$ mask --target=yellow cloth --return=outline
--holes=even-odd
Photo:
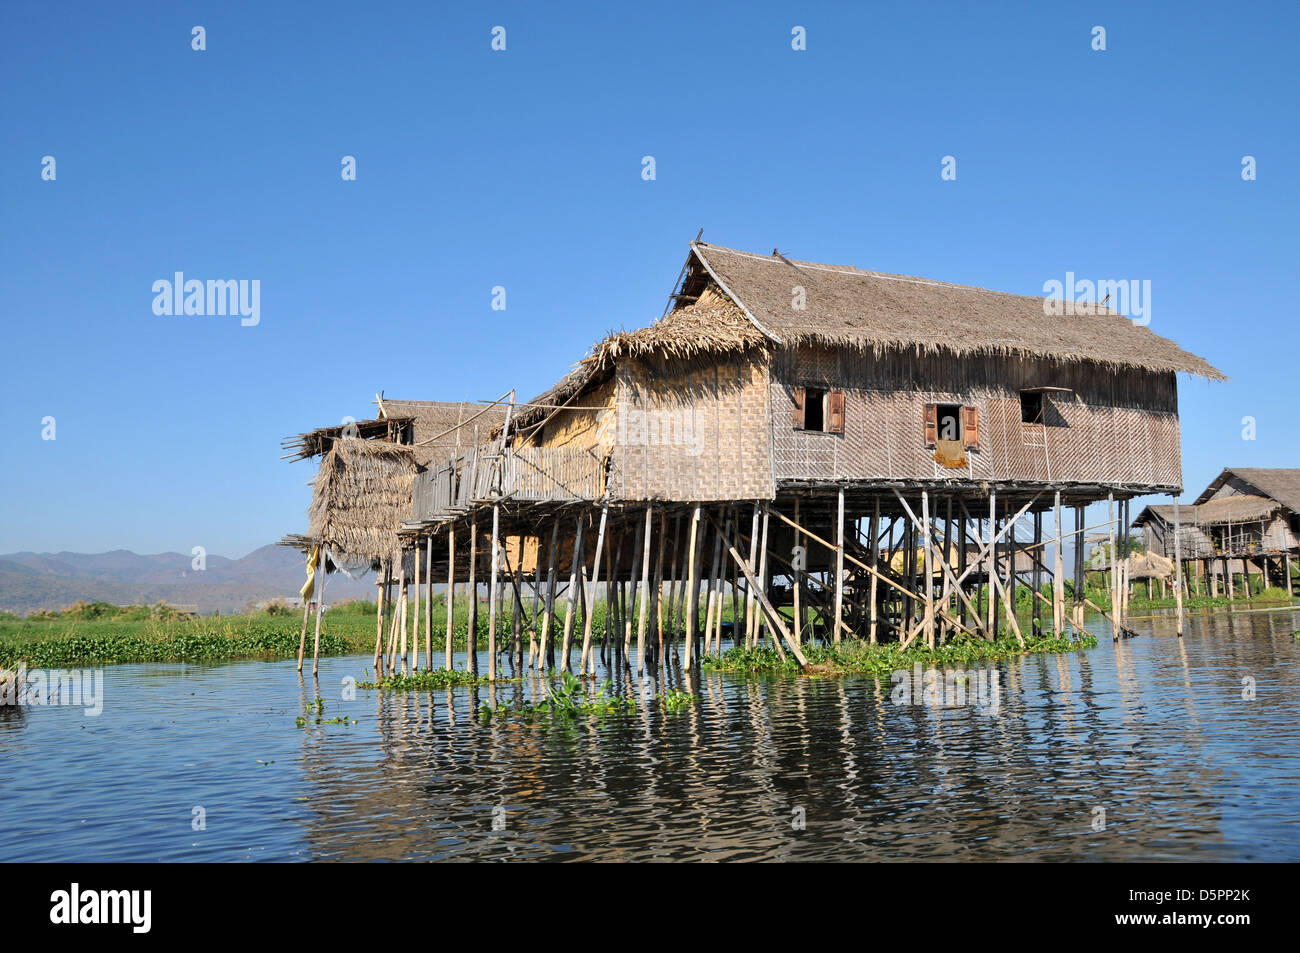
[[[303,602],[310,601],[314,593],[314,589],[316,570],[319,564],[320,548],[314,545],[310,551],[306,563],[306,570],[307,580],[299,592]]]

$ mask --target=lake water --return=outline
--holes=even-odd
[[[310,676],[300,682],[294,662],[119,666],[104,669],[104,711],[96,718],[70,707],[32,707],[0,717],[0,855],[7,860],[176,861],[441,859],[758,860],[1300,860],[1300,642],[1300,612],[1190,614],[1182,641],[1168,618],[1137,620],[1140,637],[1113,644],[1103,619],[1092,622],[1100,647],[1066,655],[1029,657],[986,667],[1000,687],[997,709],[894,704],[889,679],[753,679],[705,673],[689,708],[668,713],[653,694],[632,715],[584,719],[570,726],[478,721],[478,706],[537,697],[532,683],[395,696],[358,690],[354,701],[341,700],[344,676],[362,676],[368,658],[323,659],[317,692]],[[298,729],[294,720],[317,693],[327,700],[326,718],[344,714],[359,723]],[[1253,679],[1255,699],[1243,699],[1243,679]]]

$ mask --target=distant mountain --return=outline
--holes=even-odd
[[[40,608],[59,609],[79,599],[124,604],[165,602],[198,605],[201,614],[238,612],[251,603],[275,598],[296,596],[305,579],[304,556],[295,550],[273,544],[262,547],[239,559],[208,554],[204,571],[192,570],[192,556],[179,553],[140,555],[123,549],[99,554],[20,552],[0,555],[0,610],[24,614]],[[327,602],[374,597],[374,576],[355,581],[336,573],[329,578],[326,593]]]

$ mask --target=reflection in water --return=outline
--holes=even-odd
[[[606,676],[638,702],[636,713],[562,725],[479,719],[479,708],[537,703],[545,693],[535,680],[395,696],[363,691],[344,701],[342,679],[361,674],[365,659],[323,659],[319,682],[298,677],[293,662],[122,666],[105,670],[105,711],[97,719],[70,708],[33,708],[0,721],[0,852],[9,859],[77,860],[392,859],[476,858],[790,860],[829,859],[1121,859],[1298,860],[1300,845],[1293,795],[1300,776],[1296,612],[1193,615],[1180,642],[1172,618],[1145,619],[1141,637],[1113,644],[1102,622],[1095,651],[995,663],[1002,699],[997,713],[892,704],[889,679],[743,679],[705,671],[688,682],[672,660],[662,679],[639,680],[616,658]],[[316,696],[326,699],[326,718],[344,715],[360,723],[296,729],[294,720]],[[671,714],[655,698],[671,687],[693,692],[692,706]],[[206,812],[206,830],[191,828],[196,805]],[[1255,680],[1257,699],[1242,699],[1245,677]],[[1105,830],[1093,830],[1094,809],[1104,809]]]

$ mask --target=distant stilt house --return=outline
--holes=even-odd
[[[1300,552],[1300,469],[1227,468],[1201,494],[1192,506],[1182,507],[1179,513],[1178,548],[1183,559],[1195,567],[1195,574],[1210,595],[1225,594],[1235,599],[1239,578],[1249,598],[1252,577],[1262,580],[1262,586],[1276,585],[1292,592],[1293,557]],[[1172,506],[1148,505],[1133,523],[1145,532],[1150,550],[1174,559],[1174,516]]]
[[[1223,378],[1208,362],[1104,307],[1061,316],[1039,299],[930,280],[742,252],[696,241],[691,248],[663,318],[646,328],[610,334],[556,386],[528,403],[511,402],[487,444],[463,449],[417,468],[411,512],[401,531],[411,551],[424,551],[435,578],[489,584],[491,677],[501,651],[522,671],[524,650],[518,625],[510,647],[495,642],[501,616],[530,617],[529,665],[549,665],[559,643],[561,669],[580,645],[580,670],[590,673],[596,652],[658,659],[680,638],[687,669],[700,651],[718,651],[724,635],[746,646],[764,640],[803,663],[801,645],[809,636],[935,643],[960,635],[990,639],[1005,629],[1023,639],[1014,609],[1017,587],[1029,586],[1036,629],[1046,608],[1056,634],[1082,629],[1084,560],[1084,505],[1107,501],[1121,551],[1127,551],[1128,502],[1133,496],[1182,492],[1176,373]],[[604,601],[605,631],[592,630],[596,600]],[[1062,542],[1074,539],[1072,566],[1064,567]],[[1066,579],[1072,577],[1073,608],[1066,610]],[[723,630],[724,604],[734,623]]]

